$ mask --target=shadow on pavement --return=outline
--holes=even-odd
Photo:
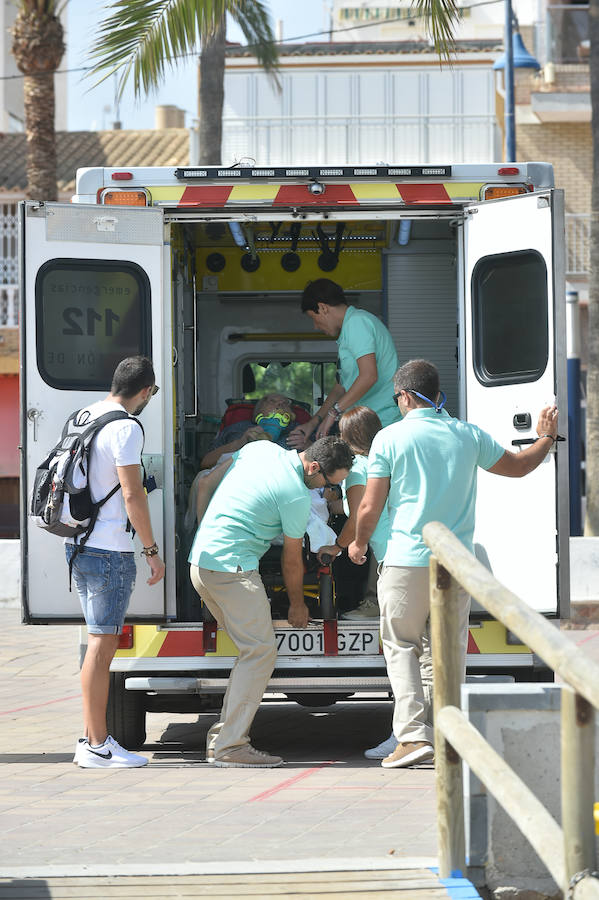
[[[42,879],[28,878],[26,879],[5,879],[0,880],[0,898],[6,898],[6,900],[23,900],[30,897],[36,900],[51,900],[52,894],[46,880]]]

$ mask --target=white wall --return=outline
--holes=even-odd
[[[460,163],[493,161],[494,155],[495,98],[493,76],[490,63],[439,68],[439,64],[390,66],[386,61],[372,66],[373,58],[369,57],[368,66],[339,64],[338,57],[333,65],[304,64],[297,68],[281,72],[281,89],[279,93],[266,75],[254,68],[227,64],[223,137],[223,165],[249,156],[259,165],[281,165],[367,163]]]
[[[426,39],[427,33],[426,20],[418,16],[416,8],[407,0],[333,0],[332,20],[333,24],[332,41],[385,41]],[[498,3],[491,5],[474,5],[456,25],[455,36],[457,40],[496,38],[502,39],[504,18],[504,4]],[[521,26],[531,25],[538,21],[540,0],[513,0],[513,9]],[[458,4],[466,8],[472,5],[469,1]]]

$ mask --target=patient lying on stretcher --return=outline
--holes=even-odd
[[[191,532],[196,529],[196,502],[198,483],[201,478],[206,476],[217,464],[229,458],[248,442],[256,440],[271,440],[286,448],[286,436],[296,422],[302,415],[302,410],[295,411],[290,400],[279,394],[270,394],[257,401],[252,410],[248,410],[248,418],[223,427],[212,442],[212,449],[201,458],[200,469],[191,485],[187,510],[185,518],[185,529]],[[328,526],[329,511],[326,499],[323,496],[323,489],[311,489],[312,504],[306,532],[309,542],[310,551],[316,554],[321,547],[335,544],[337,534]],[[272,541],[273,545],[283,544],[283,534]],[[309,419],[309,414],[305,413],[305,420]]]
[[[286,437],[296,424],[298,417],[309,420],[309,414],[301,415],[303,411],[299,408],[294,408],[289,398],[277,393],[271,393],[256,401],[252,408],[253,401],[247,401],[234,404],[228,409],[221,429],[213,440],[210,448],[200,461],[200,469],[210,469],[225,456],[240,449],[248,443],[258,440],[272,440],[287,449]],[[225,424],[226,416],[234,410],[235,406],[241,418],[235,416],[235,421]]]

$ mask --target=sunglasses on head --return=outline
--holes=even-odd
[[[430,406],[434,408],[437,413],[440,413],[446,402],[446,394],[442,391],[439,392],[441,399],[439,403],[434,402],[424,395],[417,391],[412,389],[402,389],[393,395],[393,400],[395,404],[403,391],[413,394],[422,400],[427,402]]]

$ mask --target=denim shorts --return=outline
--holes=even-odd
[[[72,578],[78,592],[89,634],[121,634],[131,595],[135,585],[136,571],[134,552],[114,551],[91,547],[86,547],[76,555],[73,565]],[[75,551],[74,544],[64,544],[68,564]]]

